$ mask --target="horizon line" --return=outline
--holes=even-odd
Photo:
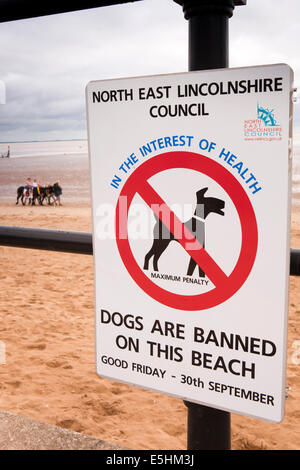
[[[59,139],[41,140],[26,140],[8,141],[0,141],[0,144],[6,144],[19,143],[23,143],[42,142],[55,142],[74,141],[86,141],[89,139],[85,138],[87,139],[82,138],[84,139]]]

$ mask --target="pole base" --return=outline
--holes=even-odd
[[[188,423],[187,450],[230,450],[231,446],[231,431],[230,427],[231,419],[230,413],[220,410],[186,401],[184,403],[188,409]]]

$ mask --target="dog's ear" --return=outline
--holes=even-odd
[[[208,187],[207,187],[205,188],[204,188],[200,190],[196,193],[197,198],[197,202],[199,199],[203,199],[204,195],[208,189]]]

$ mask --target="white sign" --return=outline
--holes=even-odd
[[[96,307],[96,355],[98,375],[165,393],[194,402],[275,422],[281,421],[284,413],[289,268],[292,86],[293,73],[287,65],[280,65],[218,70],[90,82],[87,87],[88,132],[92,188]]]

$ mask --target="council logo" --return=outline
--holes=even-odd
[[[244,141],[278,141],[282,140],[282,129],[279,122],[277,121],[274,109],[270,109],[258,103],[257,104],[256,115],[256,119],[249,119],[244,121]]]

